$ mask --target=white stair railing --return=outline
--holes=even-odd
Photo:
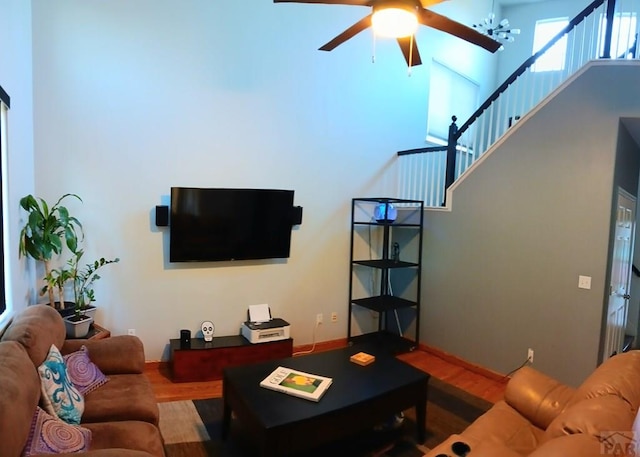
[[[448,151],[446,147],[425,148],[398,152],[399,170],[399,198],[424,200],[426,207],[439,207],[445,204],[446,189],[478,160],[491,146],[528,113],[589,61],[600,58],[621,59],[640,58],[636,45],[639,23],[637,16],[640,6],[640,0],[595,0],[576,16],[566,27],[538,52],[526,60],[480,107],[474,114],[459,127],[454,123],[450,132]],[[538,59],[554,51],[554,44],[567,40],[564,67],[558,71],[535,72],[532,68]]]

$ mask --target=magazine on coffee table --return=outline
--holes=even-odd
[[[332,378],[306,373],[301,371],[279,366],[268,376],[260,382],[260,386],[266,388],[313,401],[318,402],[332,383]]]

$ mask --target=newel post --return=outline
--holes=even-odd
[[[455,180],[455,174],[457,154],[457,136],[458,128],[456,124],[457,118],[456,116],[452,116],[452,122],[449,128],[447,149],[446,172],[445,184],[443,200],[443,206],[446,202],[446,190],[452,185]]]

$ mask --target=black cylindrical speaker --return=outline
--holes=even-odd
[[[184,330],[180,330],[180,344],[181,348],[186,349],[190,348],[191,342],[191,331],[187,329],[182,329]]]

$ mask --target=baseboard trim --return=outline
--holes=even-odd
[[[420,343],[417,349],[429,353],[442,359],[450,363],[454,364],[492,380],[500,382],[507,382],[509,378],[503,374],[496,372],[484,367],[467,361],[459,357],[444,351],[438,348],[430,346]],[[346,347],[349,341],[344,337],[343,339],[333,340],[316,343],[316,349],[312,352],[319,352]],[[314,346],[310,345],[294,346],[294,353],[299,352],[308,351]]]
[[[298,346],[294,346],[293,350],[294,356],[296,353],[309,353],[313,347],[313,353],[322,352],[330,350],[338,349],[343,348],[348,346],[348,341],[346,337],[341,339],[319,342],[315,343],[315,349],[313,344],[309,344]],[[297,354],[302,355],[304,354]]]
[[[450,363],[454,364],[492,380],[506,383],[509,379],[506,375],[493,371],[487,368],[467,361],[459,357],[444,351],[438,348],[419,343],[418,349],[438,357]]]

